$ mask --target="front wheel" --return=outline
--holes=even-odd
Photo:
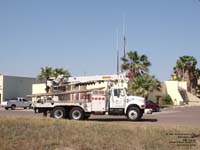
[[[62,107],[57,107],[53,109],[51,113],[51,116],[54,118],[58,119],[65,118],[66,112],[64,108]]]
[[[15,110],[16,106],[17,105],[11,105],[11,110]]]
[[[141,119],[142,115],[139,109],[140,108],[134,107],[130,107],[127,112],[127,118],[131,121],[136,121]]]
[[[75,107],[71,109],[69,113],[69,118],[75,120],[83,120],[84,118],[84,113],[82,109],[78,107]]]

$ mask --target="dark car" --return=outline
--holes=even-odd
[[[147,100],[146,103],[146,108],[148,108],[152,109],[153,112],[159,112],[160,110],[160,109],[159,105],[154,102],[150,100]]]

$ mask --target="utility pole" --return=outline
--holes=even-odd
[[[124,58],[126,58],[126,40],[125,31],[126,33],[125,28],[126,28],[125,25],[125,15],[123,15],[123,48]]]
[[[119,75],[119,54],[118,41],[118,29],[116,29],[116,44],[117,58],[117,75]]]

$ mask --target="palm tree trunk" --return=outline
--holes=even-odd
[[[187,70],[186,74],[187,88],[188,92],[191,92],[191,79],[189,70]]]

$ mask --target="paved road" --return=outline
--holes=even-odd
[[[142,119],[141,121],[140,121],[136,123],[141,123],[141,122],[154,124],[173,125],[183,125],[196,126],[200,127],[200,106],[193,106],[189,107],[185,107],[173,108],[161,110],[161,112],[159,112],[151,114],[145,114]],[[1,108],[0,109],[0,117],[3,116],[7,116],[7,117],[11,116],[28,117],[42,117],[42,115],[40,114],[36,114],[31,110],[18,109],[16,110],[5,110]],[[122,116],[98,116],[92,115],[89,120],[92,121],[115,122],[122,122],[127,121],[126,117]]]

